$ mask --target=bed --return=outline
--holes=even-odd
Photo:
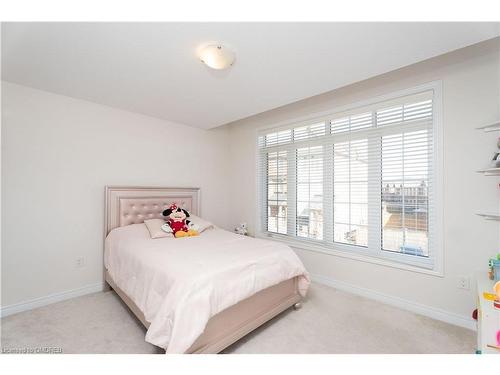
[[[125,187],[109,186],[105,188],[105,211],[104,230],[105,244],[104,261],[106,282],[118,295],[147,329],[146,340],[165,349],[167,353],[218,353],[264,323],[290,307],[298,309],[309,284],[309,278],[302,264],[290,248],[275,242],[239,236],[215,227],[207,230],[198,237],[177,239],[169,238],[152,239],[143,221],[148,219],[163,218],[162,212],[174,202],[184,207],[193,214],[200,215],[200,189],[193,188]]]

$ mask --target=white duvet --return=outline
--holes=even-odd
[[[277,242],[240,236],[220,229],[209,229],[197,237],[151,239],[149,232],[144,224],[135,224],[114,229],[106,238],[105,255],[105,265],[116,284],[134,301],[144,314],[147,321],[151,323],[146,335],[146,341],[166,349],[166,353],[184,353],[203,332],[208,320],[216,314],[261,290],[299,275],[299,293],[304,297],[310,282],[304,266],[294,252],[287,246]]]

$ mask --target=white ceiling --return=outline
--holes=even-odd
[[[337,88],[500,35],[499,23],[2,23],[2,79],[9,81],[60,94],[91,101],[201,128],[211,128]],[[223,41],[236,51],[236,63],[228,71],[214,71],[202,64],[196,57],[196,47],[209,41]]]

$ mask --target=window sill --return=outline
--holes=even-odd
[[[413,272],[425,274],[438,277],[444,277],[444,273],[436,267],[432,267],[429,263],[423,262],[417,265],[389,259],[388,258],[365,253],[362,251],[354,251],[346,250],[349,246],[338,245],[334,248],[326,247],[320,244],[315,244],[308,241],[304,241],[297,239],[291,239],[280,235],[276,235],[268,233],[256,233],[255,237],[258,238],[275,240],[286,244],[293,248],[309,251],[361,261],[388,267],[400,269]]]

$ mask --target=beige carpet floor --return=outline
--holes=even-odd
[[[408,312],[371,300],[314,283],[301,311],[288,310],[225,350],[224,353],[475,353],[475,332]],[[3,318],[1,322],[1,343],[3,348],[38,347],[61,347],[64,353],[162,353],[160,349],[144,341],[145,330],[114,292],[102,292],[65,301]]]

